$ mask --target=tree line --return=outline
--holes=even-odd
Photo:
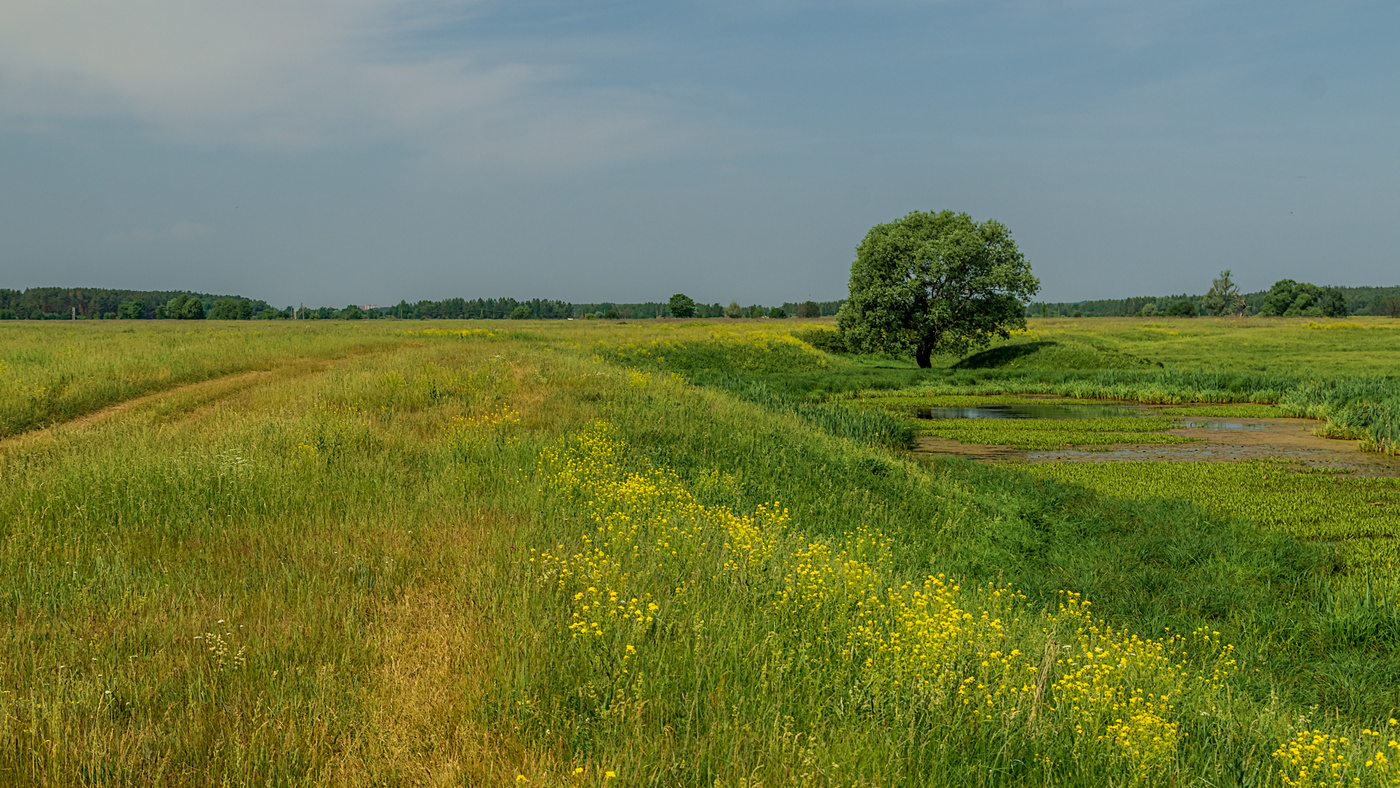
[[[268,317],[265,312],[280,312],[264,301],[232,296],[182,291],[146,291],[100,288],[77,288],[38,287],[21,290],[0,288],[0,319],[42,320],[47,319],[203,319],[209,317],[250,319],[254,317]]]
[[[1268,290],[1240,294],[1225,270],[1205,294],[1185,294],[1067,302],[1034,302],[1027,305],[1027,317],[1086,317],[1240,315],[1301,317],[1400,316],[1400,287],[1352,287],[1322,286],[1290,279],[1279,280]],[[1227,303],[1212,297],[1212,291],[1219,298],[1229,299]],[[1228,292],[1220,291],[1222,283]]]
[[[701,304],[683,295],[664,302],[620,303],[607,302],[582,304],[546,299],[517,300],[512,298],[423,300],[388,306],[305,307],[301,306],[274,307],[265,301],[238,296],[176,291],[142,291],[117,289],[40,287],[24,290],[0,289],[0,320],[90,319],[343,320],[370,319],[651,319],[661,317],[750,318],[817,317],[836,315],[843,301],[786,302],[780,306]]]

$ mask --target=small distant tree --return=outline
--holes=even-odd
[[[358,320],[366,318],[366,314],[360,306],[351,304],[339,311],[338,318],[344,320]]]
[[[165,303],[157,306],[155,315],[157,319],[179,319],[181,310],[182,311],[186,298],[183,294],[172,298]]]
[[[528,306],[522,304],[514,308],[514,309],[510,314],[509,318],[513,320],[524,320],[532,317]]]
[[[821,316],[820,306],[814,301],[808,300],[799,305],[797,311],[797,317],[802,318],[816,318]]]
[[[162,317],[170,319],[205,319],[205,311],[202,301],[197,297],[191,295],[181,294],[172,298],[164,306],[162,315],[158,313],[157,317]]]
[[[1158,314],[1156,301],[1148,301],[1139,311],[1137,316],[1148,317],[1152,317]]]
[[[1387,295],[1378,300],[1376,314],[1392,318],[1400,316],[1400,296],[1392,295]]]
[[[1167,309],[1164,314],[1170,317],[1197,317],[1198,313],[1196,308],[1189,300],[1181,299],[1171,304]]]
[[[230,320],[237,319],[237,303],[235,299],[218,299],[213,302],[207,315],[207,319],[216,320]]]
[[[1346,317],[1349,312],[1345,296],[1340,290],[1334,287],[1324,287],[1319,289],[1314,305],[1325,315],[1331,317]]]
[[[616,320],[620,318],[618,311],[614,308],[610,308],[602,315],[603,319]]]
[[[217,299],[211,306],[206,319],[231,320],[246,320],[252,318],[252,304],[248,299],[238,298]]]
[[[1275,282],[1266,294],[1259,315],[1267,317],[1282,316],[1292,305],[1296,297],[1295,293],[1298,283],[1290,279],[1285,279]]]
[[[1284,279],[1275,283],[1266,295],[1260,312],[1260,316],[1307,317],[1345,317],[1348,312],[1345,296],[1337,288],[1321,287],[1308,283],[1300,283],[1290,279]]]
[[[681,293],[672,295],[668,302],[668,306],[672,316],[678,318],[689,318],[694,316],[696,305],[693,299]]]
[[[144,319],[146,315],[146,308],[144,302],[137,300],[130,300],[120,304],[116,313],[118,319]]]
[[[1231,270],[1225,269],[1213,282],[1212,286],[1203,299],[1203,305],[1206,313],[1215,316],[1236,315],[1243,314],[1247,306],[1246,302],[1231,278]]]
[[[785,319],[787,316],[785,309],[781,307],[774,307],[769,313],[769,317],[775,319]]]
[[[732,301],[723,309],[723,316],[727,318],[738,318],[742,316],[742,309],[737,302]]]

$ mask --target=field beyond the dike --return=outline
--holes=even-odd
[[[984,352],[918,369],[911,362],[838,353],[831,321],[125,321],[0,323],[0,676],[0,783],[48,786],[861,786],[1400,785],[1400,321],[1380,319],[1083,319],[1038,320]]]

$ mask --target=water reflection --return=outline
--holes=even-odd
[[[1128,405],[1077,404],[1006,404],[969,407],[934,407],[922,410],[919,414],[920,418],[937,419],[1075,419],[1144,416],[1152,414],[1145,408]]]
[[[1266,423],[1240,423],[1220,421],[1185,421],[1180,424],[1181,427],[1203,428],[1213,430],[1262,430],[1270,426]]]

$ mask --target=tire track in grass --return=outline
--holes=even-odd
[[[75,431],[110,421],[118,417],[147,408],[155,408],[178,400],[189,399],[180,410],[183,415],[213,403],[239,394],[259,385],[290,379],[327,370],[336,363],[353,360],[364,353],[333,360],[303,359],[271,368],[241,372],[176,386],[125,400],[58,423],[0,438],[0,450],[23,446],[47,439],[55,439]]]

